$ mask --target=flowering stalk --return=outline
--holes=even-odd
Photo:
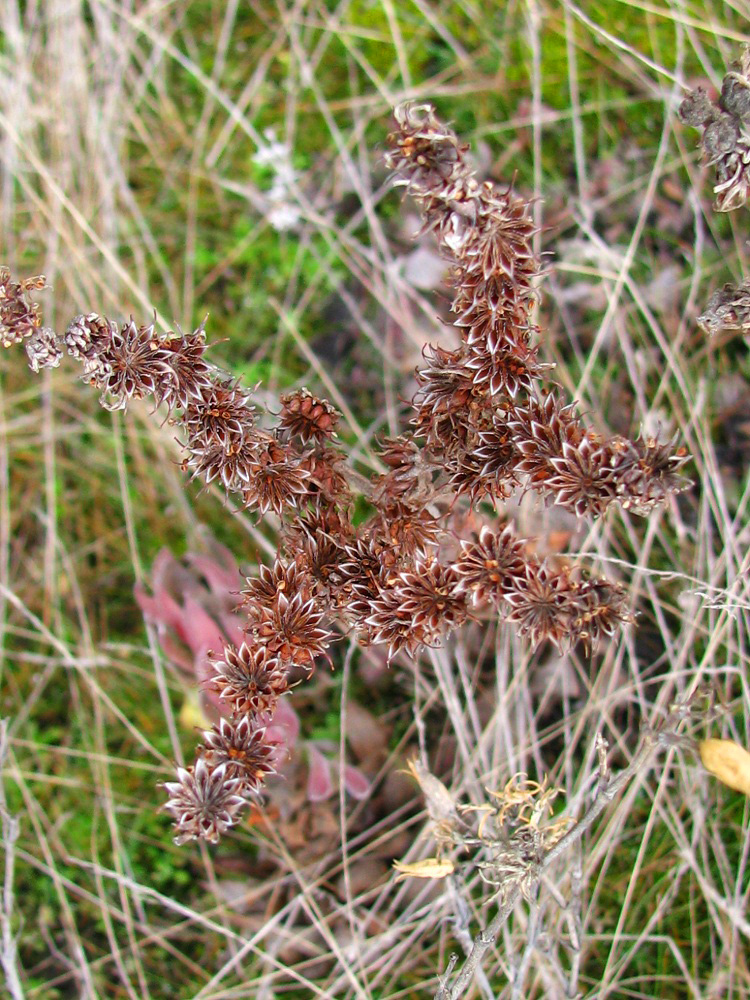
[[[573,408],[540,383],[549,366],[539,360],[531,308],[540,267],[530,243],[534,233],[527,204],[509,190],[478,182],[466,158],[466,148],[426,105],[398,107],[388,160],[396,179],[421,205],[426,226],[452,265],[458,348],[431,347],[419,372],[410,431],[381,443],[380,459],[388,471],[368,483],[350,469],[336,439],[339,411],[304,388],[281,397],[281,414],[275,427],[238,382],[206,360],[205,329],[159,335],[152,324],[138,326],[132,319],[120,325],[95,313],[77,316],[61,336],[41,325],[40,311],[27,297],[44,279],[15,282],[6,269],[0,270],[0,340],[7,345],[24,341],[32,370],[57,366],[66,351],[83,365],[83,379],[98,389],[105,408],[124,408],[133,399],[152,398],[179,432],[187,472],[236,496],[243,508],[280,517],[279,550],[273,566],[262,566],[243,591],[241,641],[212,650],[206,685],[231,714],[205,735],[195,763],[166,786],[179,842],[198,837],[216,842],[274,769],[275,748],[267,733],[280,699],[324,657],[335,632],[353,631],[362,644],[386,643],[389,658],[439,644],[453,629],[485,612],[507,620],[535,645],[548,639],[560,649],[580,641],[592,648],[631,619],[624,589],[614,582],[588,578],[578,569],[536,558],[507,524],[481,527],[478,537],[456,541],[456,513],[485,501],[496,503],[523,485],[581,515],[602,515],[613,503],[643,514],[685,486],[677,472],[688,456],[652,439],[605,438],[585,426]],[[353,525],[354,497],[364,490],[375,511],[363,525]]]

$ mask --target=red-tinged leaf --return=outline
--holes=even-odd
[[[289,747],[293,747],[296,743],[300,732],[300,721],[296,711],[289,703],[288,699],[279,700],[273,719],[273,726],[283,729],[285,734],[284,741]]]
[[[344,785],[347,793],[356,799],[361,800],[367,797],[371,791],[371,783],[363,773],[357,768],[351,765],[345,765],[344,770]]]
[[[157,586],[153,596],[147,594],[141,584],[137,583],[134,588],[134,596],[143,614],[149,621],[172,628],[181,635],[182,628],[183,609],[174,598],[169,595],[165,590]]]
[[[332,795],[334,788],[330,763],[317,748],[309,743],[307,748],[309,768],[307,787],[307,797],[310,802],[323,802]]]
[[[200,554],[191,554],[187,557],[192,566],[202,574],[214,594],[221,597],[239,593],[243,585],[243,580],[236,565],[233,560],[231,565],[221,565],[208,556]]]
[[[184,632],[185,641],[196,655],[203,649],[211,649],[219,653],[226,643],[224,635],[216,622],[192,597],[186,597],[182,619],[182,628]]]
[[[164,654],[171,663],[191,677],[194,672],[194,659],[184,647],[170,634],[160,628],[159,639],[160,646]]]
[[[219,616],[221,625],[229,640],[234,646],[239,646],[247,639],[247,635],[242,627],[242,623],[238,616],[227,613]]]

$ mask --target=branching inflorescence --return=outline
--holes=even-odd
[[[42,326],[39,311],[27,294],[44,280],[13,281],[7,269],[0,270],[0,339],[6,346],[24,340],[31,368],[57,367],[65,351],[83,364],[83,378],[100,391],[102,406],[118,408],[145,397],[164,409],[178,431],[186,470],[207,484],[218,483],[246,509],[280,517],[279,548],[275,562],[249,580],[241,598],[246,617],[242,642],[212,651],[209,687],[222,701],[229,717],[205,734],[195,763],[166,785],[180,843],[198,836],[216,842],[275,767],[275,752],[265,733],[281,697],[323,657],[335,635],[352,631],[363,644],[387,643],[389,658],[434,646],[470,618],[488,614],[505,619],[535,645],[549,639],[560,649],[580,641],[591,649],[630,620],[625,589],[615,583],[590,577],[561,561],[540,560],[508,524],[490,521],[492,506],[525,487],[579,515],[599,516],[614,504],[643,515],[686,485],[679,473],[687,452],[649,438],[604,437],[585,425],[575,408],[540,383],[550,366],[540,361],[532,307],[541,265],[532,248],[534,230],[527,203],[510,190],[479,182],[456,135],[439,122],[430,105],[398,107],[387,159],[396,179],[420,205],[425,224],[451,265],[458,347],[430,346],[418,371],[410,428],[381,444],[380,458],[387,471],[367,482],[351,469],[336,434],[339,411],[304,388],[284,395],[275,427],[240,384],[206,360],[205,332],[157,334],[153,325],[117,324],[92,312],[75,318],[62,336]],[[481,526],[477,537],[457,539],[457,513],[470,507]],[[364,492],[374,511],[364,524],[353,523],[355,494]]]
[[[717,100],[710,99],[706,91],[700,87],[690,92],[681,103],[678,114],[684,124],[701,129],[701,146],[705,163],[715,169],[714,210],[721,212],[731,212],[746,204],[750,195],[750,55],[750,47],[745,47],[739,60],[731,65],[723,79],[721,92]],[[727,284],[713,294],[697,322],[710,336],[723,330],[747,332],[750,328],[750,279],[746,279],[738,286]]]

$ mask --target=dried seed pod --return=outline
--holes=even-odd
[[[38,327],[26,342],[25,348],[30,368],[37,373],[43,368],[57,368],[64,354],[60,349],[57,334],[48,327]]]
[[[750,796],[750,753],[732,740],[712,738],[699,742],[699,751],[701,760],[705,768],[727,786],[746,795]]]
[[[684,98],[678,110],[678,117],[684,124],[698,128],[707,124],[717,117],[718,112],[703,88],[697,88]]]
[[[297,391],[281,397],[282,406],[281,425],[292,436],[299,436],[304,444],[312,440],[322,442],[335,436],[335,427],[341,415],[329,401],[315,396],[305,387]]]

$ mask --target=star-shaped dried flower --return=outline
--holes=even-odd
[[[204,740],[203,748],[206,760],[214,767],[225,764],[228,777],[241,779],[243,794],[259,791],[267,775],[275,772],[274,759],[276,751],[274,744],[267,742],[265,728],[254,723],[250,716],[244,715],[236,725],[223,717],[211,730],[203,732]]]
[[[243,643],[237,648],[226,645],[220,657],[212,658],[213,674],[209,679],[209,684],[218,691],[219,698],[229,704],[233,711],[239,714],[252,713],[259,715],[272,715],[280,698],[289,688],[287,669],[264,647]]]
[[[246,802],[241,793],[243,783],[241,779],[230,777],[225,763],[214,767],[203,757],[199,757],[192,768],[177,768],[178,781],[163,783],[170,797],[163,808],[174,816],[177,833],[175,843],[179,845],[194,839],[204,839],[211,843],[217,843],[223,833],[236,822]]]

